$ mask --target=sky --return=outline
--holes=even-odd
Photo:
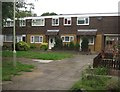
[[[34,3],[35,6],[34,13],[37,13],[38,16],[42,14],[42,13],[49,12],[54,12],[58,14],[68,14],[83,13],[103,13],[114,12],[118,12],[118,3],[120,0],[27,0],[27,2],[31,2]]]

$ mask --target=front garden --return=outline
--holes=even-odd
[[[69,58],[73,56],[73,54],[69,53],[65,52],[67,53],[63,52],[44,52],[30,51],[17,51],[16,53],[16,57],[19,58],[24,58],[22,57],[26,58],[37,59],[50,60],[60,60],[65,58]],[[13,52],[11,51],[3,51],[2,54],[3,57],[13,57]]]
[[[14,66],[12,61],[4,61],[4,62],[2,62],[2,68],[1,71],[2,71],[2,76],[0,78],[2,79],[2,81],[10,81],[12,77],[16,75],[20,75],[21,74],[21,72],[32,72],[32,69],[35,67],[33,65],[23,64],[21,62],[16,62],[16,67]],[[1,78],[2,77],[2,78]]]
[[[110,92],[119,92],[120,90],[120,80],[118,80],[118,77],[114,76],[109,76],[108,73],[108,69],[103,67],[102,68],[100,67],[96,68],[93,68],[95,69],[88,68],[84,70],[82,74],[81,79],[74,84],[70,91],[73,92],[82,92],[80,91],[87,92],[99,92],[103,91],[101,92],[107,92],[105,91]]]

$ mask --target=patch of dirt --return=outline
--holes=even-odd
[[[16,76],[11,79],[14,80],[18,80],[22,79],[25,80],[23,79],[27,80],[25,79],[29,80],[34,79],[43,75],[43,72],[37,69],[36,69],[31,72],[22,72],[21,75]]]

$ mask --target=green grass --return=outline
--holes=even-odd
[[[32,65],[23,64],[19,62],[16,62],[16,67],[13,66],[13,62],[9,61],[4,61],[2,64],[2,79],[3,81],[7,81],[11,80],[12,76],[16,75],[20,75],[18,74],[23,71],[25,72],[29,72],[33,70],[30,70],[35,67]]]
[[[17,51],[17,52],[16,56],[19,57],[29,58],[36,59],[50,60],[60,60],[65,58],[69,58],[72,57],[72,54],[68,53],[60,52],[61,53],[55,52],[40,52],[26,51]],[[3,51],[2,56],[5,57],[12,57],[13,56],[13,52],[11,51]]]
[[[82,80],[81,78],[78,82],[76,82],[72,88],[72,90],[77,90],[82,89],[89,90],[86,92],[97,92],[99,90],[106,90],[105,87],[106,89],[106,84],[109,79],[110,81],[110,78],[102,76],[101,77],[95,76],[88,76],[86,77],[85,75],[83,78],[82,76]]]
[[[102,89],[102,92],[106,92],[106,90],[110,88],[110,87],[116,90],[116,89],[120,89],[117,84],[119,84],[115,81],[118,79],[113,79],[114,77],[113,78],[111,77],[106,76],[108,73],[108,69],[104,68],[103,68],[97,67],[99,68],[94,68],[96,69],[92,70],[89,68],[83,71],[83,73],[81,77],[82,77],[80,80],[75,83],[71,89],[71,92],[77,92],[82,89],[88,90],[86,91],[89,92],[96,92],[100,91],[101,92]],[[112,80],[112,84],[111,82]]]

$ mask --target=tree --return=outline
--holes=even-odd
[[[13,17],[13,3],[11,2],[3,2],[2,5],[2,19],[11,18]]]
[[[32,3],[27,3],[23,0],[21,3],[21,0],[18,1],[20,2],[16,2],[16,17],[18,18],[23,17],[36,15],[37,14],[33,14],[32,11],[31,13],[32,9],[34,9],[34,4]],[[5,20],[8,18],[13,19],[13,2],[2,2],[2,19]]]
[[[88,44],[89,42],[87,37],[84,37],[83,36],[81,45],[82,51],[86,51],[84,52],[88,51]]]
[[[47,16],[54,15],[58,15],[56,13],[52,12],[51,13],[47,12],[45,13],[44,13],[40,16]]]

